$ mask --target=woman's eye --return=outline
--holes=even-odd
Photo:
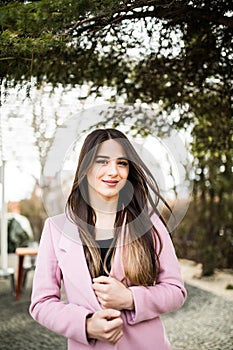
[[[96,164],[103,165],[107,165],[109,164],[109,160],[107,159],[103,159],[99,158],[101,159],[96,159],[95,162]],[[128,162],[124,160],[119,160],[118,162],[117,160],[117,165],[122,167],[126,167],[128,166]]]
[[[126,167],[128,166],[128,162],[124,161],[120,161],[119,160],[118,165]]]
[[[101,165],[106,164],[107,164],[108,161],[104,159],[97,159],[96,162],[98,164],[103,164]]]

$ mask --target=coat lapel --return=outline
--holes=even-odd
[[[93,310],[99,309],[101,308],[93,290],[92,285],[92,281],[86,261],[82,244],[77,227],[73,223],[66,219],[62,232],[62,234],[59,243],[59,264],[63,273],[65,284],[68,279],[68,283],[73,285],[78,294],[79,300],[83,300],[83,302]]]
[[[94,310],[102,309],[101,308],[92,287],[92,281],[87,264],[80,236],[77,227],[69,219],[65,218],[64,224],[61,230],[61,237],[58,245],[59,251],[59,262],[64,278],[68,279],[70,283],[74,286],[74,289],[78,292],[80,300],[82,299],[85,304]],[[124,272],[122,260],[122,249],[124,249],[123,241],[121,238],[118,243],[110,273],[111,276],[123,282],[124,280]],[[121,237],[125,231],[125,219],[124,221],[121,233]]]

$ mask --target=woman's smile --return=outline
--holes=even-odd
[[[114,187],[119,183],[119,181],[113,180],[102,180],[107,186]]]

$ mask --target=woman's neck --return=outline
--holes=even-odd
[[[102,197],[95,192],[93,193],[91,189],[89,187],[89,198],[91,207],[93,208],[96,213],[104,214],[109,215],[115,214],[117,210],[118,202],[118,197],[109,199],[107,198]]]
[[[118,202],[118,198],[117,197],[113,199],[112,197],[109,201],[108,198],[104,198],[99,195],[95,192],[93,193],[91,189],[89,189],[89,196],[90,204],[93,209],[95,213],[96,218],[95,227],[95,236],[96,240],[108,239],[113,237],[115,222],[116,215]]]
[[[116,214],[115,212],[111,213],[104,213],[96,211],[95,212],[96,216],[95,231],[95,238],[98,240],[104,239],[108,239],[113,237],[115,220]]]

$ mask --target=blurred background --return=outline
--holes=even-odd
[[[17,308],[21,304],[23,313],[30,298],[31,281],[36,257],[26,255],[24,261],[24,284],[19,301],[14,301],[17,285],[19,257],[15,249],[24,247],[37,249],[46,216],[62,213],[73,177],[81,142],[89,131],[97,127],[116,127],[125,132],[153,171],[163,194],[173,209],[178,222],[170,222],[173,242],[180,261],[198,267],[199,279],[214,280],[217,272],[225,272],[232,277],[233,261],[233,181],[232,114],[233,106],[232,91],[233,31],[232,6],[229,1],[162,1],[84,1],[80,0],[44,1],[2,1],[0,5],[0,85],[1,89],[0,106],[1,226],[0,299],[1,306],[8,304]],[[181,344],[179,336],[171,335],[175,349],[213,349],[232,350],[233,332],[224,322],[226,334],[210,344],[203,334],[190,345]],[[196,288],[190,289],[191,298],[187,303],[185,310],[193,310],[198,299]],[[215,306],[226,302],[223,307],[232,309],[232,300],[214,299]],[[233,279],[230,278],[222,288],[233,294]],[[50,344],[37,346],[28,343],[27,349],[49,348]],[[201,294],[204,306],[211,295]],[[167,321],[167,326],[172,328],[172,314]],[[12,344],[7,344],[4,349],[12,349]],[[25,349],[20,341],[17,349]],[[11,314],[9,308],[4,317]],[[13,331],[9,323],[8,333]]]

